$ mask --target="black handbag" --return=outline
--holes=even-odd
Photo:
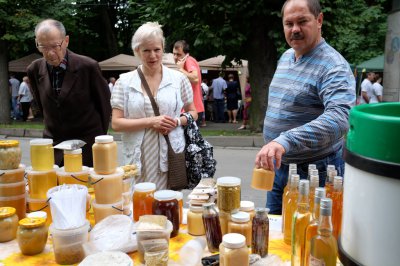
[[[174,152],[169,139],[168,135],[164,135],[166,141],[168,146],[168,188],[174,190],[180,190],[186,188],[188,184],[188,182],[186,170],[185,151],[178,153]],[[158,106],[152,94],[148,84],[140,68],[137,68],[138,73],[142,83],[151,102],[155,115],[158,116],[160,115]]]

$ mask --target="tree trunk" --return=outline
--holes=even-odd
[[[118,50],[116,37],[114,31],[113,32],[114,26],[110,19],[107,7],[103,6],[100,9],[100,20],[103,25],[103,28],[102,28],[107,49],[106,50],[108,54],[107,57],[111,57],[116,55],[118,54]]]
[[[6,41],[0,39],[0,124],[10,124],[11,120],[10,117],[10,106],[11,108],[10,100],[10,96],[8,82],[8,52],[7,45]]]
[[[265,113],[267,107],[267,103],[269,88],[276,67],[277,55],[276,48],[273,41],[268,36],[268,28],[266,28],[263,18],[259,18],[253,20],[254,27],[250,38],[248,41],[248,65],[249,69],[252,100],[250,107],[250,127],[252,131],[258,132],[262,132]]]

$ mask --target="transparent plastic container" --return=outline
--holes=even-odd
[[[66,172],[65,167],[60,168],[57,172],[58,182],[59,185],[66,184],[73,184],[84,185],[88,188],[89,192],[93,192],[93,188],[89,180],[89,167],[85,166],[83,166],[80,172]]]
[[[0,207],[12,207],[16,209],[16,213],[19,219],[19,220],[25,218],[26,214],[26,195],[25,193],[20,195],[8,197],[0,197]]]
[[[112,136],[108,135],[103,135],[95,137],[95,142],[92,147],[93,161],[93,166],[95,173],[105,175],[114,173],[118,165],[117,149],[117,145]]]
[[[247,246],[251,246],[252,240],[252,226],[250,220],[250,216],[248,213],[244,212],[238,212],[236,213],[231,215],[231,221],[229,221],[228,226],[228,233],[237,233],[242,235],[245,236],[246,240],[246,244]]]
[[[24,180],[16,183],[12,183],[0,184],[0,197],[4,197],[15,196],[23,194],[25,194],[26,190],[26,183]]]
[[[94,214],[95,223],[97,224],[98,223],[103,219],[111,215],[120,214],[124,213],[123,212],[123,200],[110,204],[98,204],[95,199],[92,203]]]
[[[106,175],[102,174],[98,174],[92,171],[90,173],[95,194],[96,202],[99,204],[111,204],[120,201],[123,191],[123,176],[124,172],[121,168],[117,168],[113,174],[108,174]]]
[[[22,164],[21,163],[17,169],[7,170],[0,170],[0,184],[13,183],[15,183],[20,182],[24,180],[25,169],[25,165]]]
[[[78,148],[80,149],[70,150],[64,150],[64,168],[66,172],[78,172],[82,171],[82,149]]]
[[[21,157],[22,155],[18,140],[0,140],[0,169],[5,170],[16,169],[18,168],[21,161]]]
[[[43,139],[34,139],[30,141],[30,154],[32,170],[35,171],[48,171],[52,170],[55,163],[54,156],[53,140],[51,139],[47,139],[41,138]]]
[[[249,266],[249,250],[246,246],[246,241],[244,236],[240,234],[235,233],[231,233],[223,236],[223,240],[219,247],[220,257],[220,266]]]
[[[54,165],[53,164],[53,169],[45,171],[36,171],[29,167],[26,170],[28,181],[29,190],[29,194],[30,198],[41,199],[45,199],[47,198],[46,194],[48,190],[56,186],[57,186],[57,178],[56,171],[58,170],[58,166]]]
[[[46,201],[48,200],[46,199],[33,199],[28,197],[27,201],[28,203],[28,213],[27,217],[30,217],[29,214],[30,213],[43,211],[44,212],[47,214],[46,219],[46,225],[48,225],[48,226],[52,223],[52,219],[50,207],[50,203]]]

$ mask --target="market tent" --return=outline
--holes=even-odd
[[[9,61],[8,66],[9,73],[10,72],[21,72],[25,73],[26,72],[26,68],[28,67],[30,63],[37,59],[42,58],[42,56],[38,54],[34,53],[32,54],[31,54],[21,58],[15,60]]]
[[[141,64],[139,58],[135,57],[135,56],[123,54],[120,54],[100,62],[99,63],[100,67],[102,71],[117,71],[132,70],[136,69],[137,66]]]
[[[378,56],[363,62],[357,65],[357,71],[361,72],[362,71],[365,69],[365,71],[372,71],[379,72],[383,72],[384,66],[384,56],[383,54],[379,56]]]

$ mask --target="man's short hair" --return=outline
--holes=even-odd
[[[35,30],[35,37],[37,37],[38,33],[43,29],[47,30],[48,28],[53,27],[57,28],[58,30],[61,34],[63,38],[66,36],[66,30],[62,22],[52,19],[44,19],[36,25]]]
[[[176,42],[175,43],[173,48],[175,49],[179,48],[183,48],[182,49],[185,54],[188,53],[189,53],[190,48],[188,43],[184,40],[180,40]]]
[[[310,12],[310,13],[314,15],[314,17],[318,17],[318,15],[322,12],[320,2],[319,0],[306,0],[308,8]],[[283,6],[282,5],[281,13],[282,19],[284,15],[284,10],[286,6],[289,2],[294,1],[292,0],[286,0]]]

